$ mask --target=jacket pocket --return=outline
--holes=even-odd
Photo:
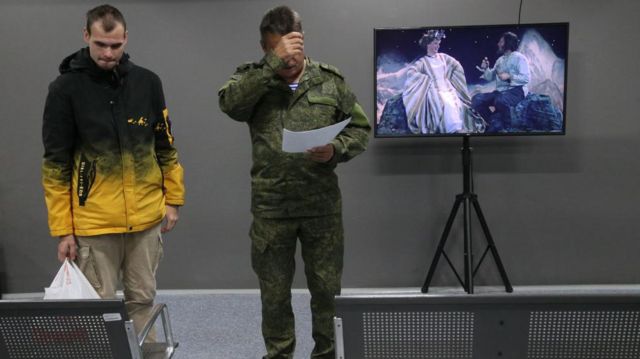
[[[91,161],[83,154],[81,157],[78,169],[78,180],[77,193],[79,200],[79,205],[84,206],[89,194],[92,185],[95,179],[96,173],[96,160]]]
[[[335,123],[342,116],[337,116],[340,112],[337,101],[335,98],[313,94],[309,94],[307,97],[309,104],[310,114],[315,120],[319,122],[318,125],[325,126]]]
[[[339,107],[338,106],[337,100],[331,97],[323,96],[319,95],[309,94],[307,97],[309,102],[312,104],[319,104],[331,106],[335,107]]]

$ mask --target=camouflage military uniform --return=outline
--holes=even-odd
[[[294,321],[291,306],[291,287],[295,268],[294,259],[296,240],[300,239],[308,286],[312,296],[313,335],[316,345],[312,354],[313,358],[334,358],[334,351],[332,318],[335,312],[333,297],[340,292],[343,254],[343,230],[341,212],[341,198],[337,177],[334,170],[338,162],[347,161],[365,150],[371,128],[360,105],[340,74],[334,67],[307,59],[305,70],[295,92],[275,73],[285,64],[272,53],[268,53],[260,62],[242,65],[219,92],[220,108],[233,119],[248,123],[253,147],[252,186],[252,211],[254,218],[250,233],[252,241],[252,266],[260,281],[263,319],[262,329],[268,354],[264,358],[292,358],[295,345]],[[282,151],[282,132],[284,128],[294,131],[311,130],[336,123],[349,117],[353,118],[350,123],[332,142],[335,149],[334,157],[327,163],[316,163],[301,153],[286,153]]]

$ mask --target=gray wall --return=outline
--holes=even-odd
[[[633,0],[526,0],[522,12],[522,22],[571,22],[566,136],[473,139],[475,188],[513,285],[639,283],[638,257],[640,251],[638,169],[640,124],[636,86],[639,80],[640,2]],[[177,229],[165,238],[165,258],[158,275],[160,289],[201,288],[257,288],[249,259],[249,182],[250,148],[247,126],[230,120],[218,109],[216,92],[239,63],[260,58],[257,25],[264,10],[280,2],[263,0],[191,1],[115,1],[128,19],[130,36],[128,50],[134,61],[156,71],[163,80],[181,159],[186,170],[187,200]],[[4,292],[38,292],[51,280],[59,264],[55,258],[56,240],[49,238],[39,171],[43,149],[40,136],[41,116],[48,83],[56,77],[59,60],[80,47],[84,12],[96,3],[83,1],[3,1],[0,7],[0,90],[1,126],[0,159],[4,170],[0,180],[0,270],[4,275]],[[461,192],[460,139],[372,139],[368,152],[339,168],[346,220],[345,287],[420,287],[456,193]],[[287,2],[302,13],[308,55],[341,68],[369,116],[373,118],[373,27],[516,23],[519,0],[324,0]],[[501,284],[494,265],[488,260],[478,275],[476,284]],[[449,250],[459,263],[462,254],[460,221],[455,224]],[[433,285],[456,285],[455,278],[444,265],[437,270]],[[299,270],[295,286],[304,287],[304,279]]]

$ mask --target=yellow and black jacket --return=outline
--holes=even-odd
[[[165,214],[165,204],[180,205],[184,203],[183,169],[178,162],[160,79],[155,73],[131,63],[125,53],[115,71],[105,71],[99,68],[89,56],[89,50],[85,48],[65,58],[60,66],[60,76],[50,84],[43,117],[43,140],[45,151],[42,169],[42,179],[48,211],[48,220],[51,236],[73,234],[83,236],[141,231],[161,221]]]

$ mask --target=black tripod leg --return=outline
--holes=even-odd
[[[469,196],[465,196],[463,209],[464,213],[464,263],[465,279],[464,286],[465,291],[469,294],[473,294],[474,290],[473,289],[473,256],[470,213],[471,209],[470,204],[470,200]]]
[[[480,223],[488,243],[490,249],[495,261],[504,284],[506,292],[510,293],[513,292],[513,289],[508,278],[507,274],[499,255],[494,241],[492,237],[476,196],[472,197],[472,202],[476,211]]]
[[[446,224],[439,243],[435,254],[430,266],[426,279],[422,287],[421,292],[423,293],[427,293],[431,281],[439,260],[444,250],[444,247],[451,229],[452,225],[454,221],[458,210],[463,199],[462,195],[458,195],[455,202]]]

